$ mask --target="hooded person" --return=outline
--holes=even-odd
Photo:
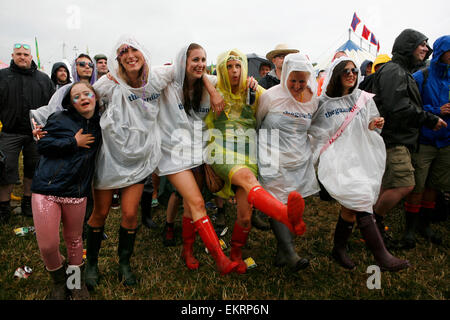
[[[352,229],[355,217],[362,235],[367,245],[374,255],[378,265],[384,270],[396,271],[409,267],[409,262],[394,257],[387,251],[373,217],[373,206],[377,200],[385,167],[386,152],[383,140],[377,131],[383,127],[384,119],[380,118],[372,94],[357,89],[358,80],[360,73],[355,61],[348,57],[341,57],[333,62],[325,80],[318,110],[313,117],[309,132],[314,139],[313,149],[314,161],[318,161],[318,178],[330,195],[340,203],[343,208],[336,227],[332,256],[345,268],[352,269],[356,266],[348,257],[345,248]]]
[[[415,210],[408,210],[407,214],[412,222],[406,228],[403,240],[404,248],[415,248],[415,234],[416,230],[427,240],[440,245],[443,239],[430,228],[431,216],[435,208],[438,191],[450,192],[450,149],[450,130],[448,126],[436,131],[424,126],[420,130],[418,151],[412,154],[412,159],[415,171],[414,170],[415,188],[406,198],[406,203],[417,206]],[[450,120],[450,107],[448,90],[450,86],[450,34],[439,38],[433,43],[433,57],[429,67],[413,74],[422,98],[424,110],[442,118],[448,124]]]
[[[217,236],[206,212],[203,198],[195,178],[202,169],[204,144],[203,139],[204,125],[202,119],[209,113],[210,97],[203,84],[207,77],[204,73],[206,66],[206,54],[204,49],[196,44],[190,44],[179,51],[173,65],[174,73],[174,79],[163,92],[160,101],[161,106],[158,117],[161,133],[161,149],[162,157],[155,172],[159,176],[166,176],[183,198],[184,203],[183,224],[183,249],[182,256],[190,270],[199,268],[199,262],[193,255],[193,246],[195,239],[195,234],[197,231],[214,259],[221,274],[227,274],[235,270],[238,262],[233,262],[223,253]],[[217,81],[215,76],[211,76],[213,83],[211,87],[220,98],[213,85]],[[197,94],[201,100],[196,99]],[[189,96],[184,96],[186,91]]]
[[[51,79],[55,85],[56,90],[67,84],[71,83],[69,70],[64,62],[57,62],[52,66]],[[66,75],[66,79],[62,81],[59,79],[58,74],[59,73],[61,68],[65,69]]]
[[[411,154],[417,150],[420,127],[424,126],[431,129],[439,129],[447,125],[440,117],[424,110],[419,89],[412,75],[413,71],[419,66],[431,55],[432,51],[428,44],[426,35],[412,29],[405,29],[395,40],[392,51],[392,61],[385,64],[376,72],[372,88],[375,95],[374,99],[381,115],[386,121],[381,135],[385,143],[387,152],[386,169],[383,177],[382,188],[379,198],[374,208],[379,228],[389,248],[398,248],[398,243],[392,240],[385,230],[383,220],[387,213],[400,201],[413,190],[415,185],[414,170],[411,159]],[[408,228],[414,224],[414,216],[417,206],[406,202],[405,207],[410,214],[406,214]]]
[[[314,168],[308,132],[313,115],[317,109],[319,100],[316,94],[317,88],[317,83],[313,66],[305,55],[297,53],[298,54],[289,54],[284,58],[280,84],[271,88],[262,94],[257,114],[257,122],[259,130],[258,142],[259,154],[258,160],[259,180],[262,186],[277,199],[286,204],[290,192],[297,191],[305,198],[320,191]],[[287,265],[295,271],[307,267],[309,263],[308,259],[300,258],[295,251],[292,236],[288,228],[278,221],[271,219],[270,223],[277,240],[277,252],[275,262],[276,266]],[[278,140],[271,139],[278,132]]]
[[[91,288],[97,286],[99,281],[98,258],[105,222],[110,210],[112,196],[115,189],[122,189],[121,198],[122,217],[120,226],[118,251],[119,259],[119,278],[126,285],[136,285],[137,280],[130,266],[130,259],[133,253],[137,229],[137,219],[139,203],[143,190],[145,180],[155,169],[161,157],[160,143],[160,129],[157,121],[159,100],[162,91],[170,80],[170,72],[162,69],[160,73],[150,67],[150,56],[146,50],[133,36],[125,35],[120,37],[113,49],[108,60],[108,67],[114,80],[103,77],[95,83],[94,87],[105,110],[101,115],[100,124],[102,131],[102,143],[97,158],[94,179],[94,209],[88,221],[87,234],[87,250],[86,283]]]
[[[230,256],[231,260],[239,262],[238,273],[245,273],[247,268],[243,261],[241,248],[245,245],[251,226],[252,206],[273,218],[280,221],[288,227],[291,232],[301,236],[305,231],[305,225],[302,219],[304,207],[304,201],[301,195],[294,191],[289,194],[287,206],[263,189],[257,180],[258,169],[256,155],[257,150],[256,117],[261,95],[265,90],[261,87],[248,89],[247,69],[248,71],[246,56],[237,49],[233,49],[220,54],[217,61],[218,79],[217,89],[224,98],[226,104],[223,112],[219,114],[210,111],[205,120],[209,130],[209,141],[207,152],[207,160],[217,175],[223,179],[224,187],[215,194],[227,200],[230,196],[236,196],[238,210],[231,241],[232,246]]]

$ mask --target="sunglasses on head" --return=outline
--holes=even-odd
[[[118,59],[126,53],[128,53],[128,51],[130,48],[136,50],[138,50],[131,46],[126,46],[122,48],[119,52],[116,59]]]
[[[357,75],[359,71],[358,68],[347,68],[343,70],[342,73],[342,74],[347,76],[351,74],[352,72],[355,75]]]
[[[27,44],[16,43],[15,45],[14,43],[14,48],[19,49],[22,47],[27,50],[30,50],[30,46]]]
[[[94,64],[91,62],[80,61],[81,62],[77,62],[77,65],[83,67],[87,66],[86,65],[90,67],[90,68],[94,68]]]

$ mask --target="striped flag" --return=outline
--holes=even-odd
[[[371,35],[370,42],[371,44],[376,45],[378,44],[378,42],[375,37],[373,33]]]
[[[360,20],[356,14],[356,13],[355,11],[352,21],[351,26],[354,32],[355,32],[356,29],[358,25],[361,21]]]

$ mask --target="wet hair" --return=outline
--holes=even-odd
[[[203,83],[202,78],[195,80],[193,87],[193,91],[192,100],[189,93],[189,89],[187,77],[187,73],[185,71],[185,77],[183,83],[183,87],[184,107],[185,111],[190,115],[190,112],[192,109],[197,112],[200,108],[200,104],[202,97],[204,84]],[[192,50],[201,49],[204,51],[204,48],[199,45],[195,43],[191,43],[187,50],[186,59],[188,59]],[[186,64],[187,67],[187,61]]]
[[[63,99],[61,104],[64,109],[71,110],[75,110],[72,99],[71,98],[71,92],[74,87],[78,85],[83,84],[84,85],[94,93],[96,98],[96,109],[97,111],[99,106],[97,98],[98,96],[95,90],[91,84],[84,82],[75,82],[77,83],[73,83],[67,91]]]
[[[345,60],[336,65],[336,66],[333,71],[331,78],[326,89],[326,94],[330,97],[334,98],[336,97],[340,97],[343,95],[344,89],[342,83],[341,76],[347,64],[350,62],[354,65],[353,61]],[[356,78],[355,85],[349,90],[349,94],[353,92],[353,91],[357,86],[358,82]]]

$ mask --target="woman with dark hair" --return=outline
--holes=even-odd
[[[69,267],[77,267],[83,269],[83,257],[82,235],[87,196],[91,191],[91,182],[94,174],[95,158],[101,139],[101,132],[99,124],[99,117],[95,91],[90,84],[78,82],[70,86],[62,102],[62,107],[66,110],[55,112],[50,116],[44,129],[48,133],[36,144],[41,157],[32,182],[32,206],[34,222],[38,244],[46,268],[52,277],[54,285],[49,299],[65,299],[67,295],[65,259],[61,255],[59,249],[59,229],[61,220],[63,224],[63,236],[67,247]],[[71,290],[72,299],[85,299],[89,297],[82,274],[81,281],[81,288]]]
[[[313,152],[315,160],[319,160],[318,171],[318,178],[330,195],[341,204],[341,211],[335,232],[332,256],[339,264],[348,269],[353,269],[356,265],[347,255],[346,246],[356,220],[366,244],[373,254],[381,270],[398,271],[410,266],[408,261],[399,259],[393,256],[387,251],[373,216],[373,207],[379,194],[385,163],[386,153],[383,139],[375,129],[381,130],[385,121],[379,114],[371,94],[357,89],[358,81],[360,72],[353,60],[348,57],[341,57],[333,62],[324,84],[325,89],[320,98],[319,108],[313,117],[309,133],[314,137]]]
[[[162,157],[156,170],[157,176],[167,176],[171,183],[183,198],[184,208],[182,228],[183,248],[182,254],[188,269],[198,269],[199,263],[193,254],[193,247],[196,231],[198,233],[216,262],[217,268],[221,274],[227,274],[231,272],[237,267],[237,263],[229,260],[221,249],[217,235],[207,214],[201,191],[203,179],[203,151],[205,147],[203,140],[203,131],[205,127],[203,120],[210,110],[210,92],[212,96],[211,100],[216,99],[223,101],[222,97],[214,90],[215,77],[211,77],[212,85],[206,78],[206,52],[200,45],[193,43],[181,50],[175,59],[174,68],[174,79],[163,92],[158,119],[161,129],[161,145]]]
[[[304,201],[300,194],[294,191],[290,193],[286,205],[274,197],[263,188],[257,180],[258,170],[256,155],[257,146],[256,133],[256,115],[261,95],[265,90],[256,84],[250,85],[252,78],[247,78],[248,67],[247,62],[247,57],[236,48],[220,55],[217,62],[218,78],[217,88],[225,100],[226,105],[223,112],[219,113],[210,111],[205,120],[209,130],[209,143],[207,149],[207,162],[210,163],[215,173],[225,181],[224,188],[215,194],[224,199],[236,195],[237,205],[237,219],[232,233],[230,259],[239,263],[237,273],[246,273],[247,267],[242,258],[242,248],[246,243],[251,227],[252,206],[286,225],[290,231],[298,235],[304,234],[305,225],[302,219],[304,207]]]

